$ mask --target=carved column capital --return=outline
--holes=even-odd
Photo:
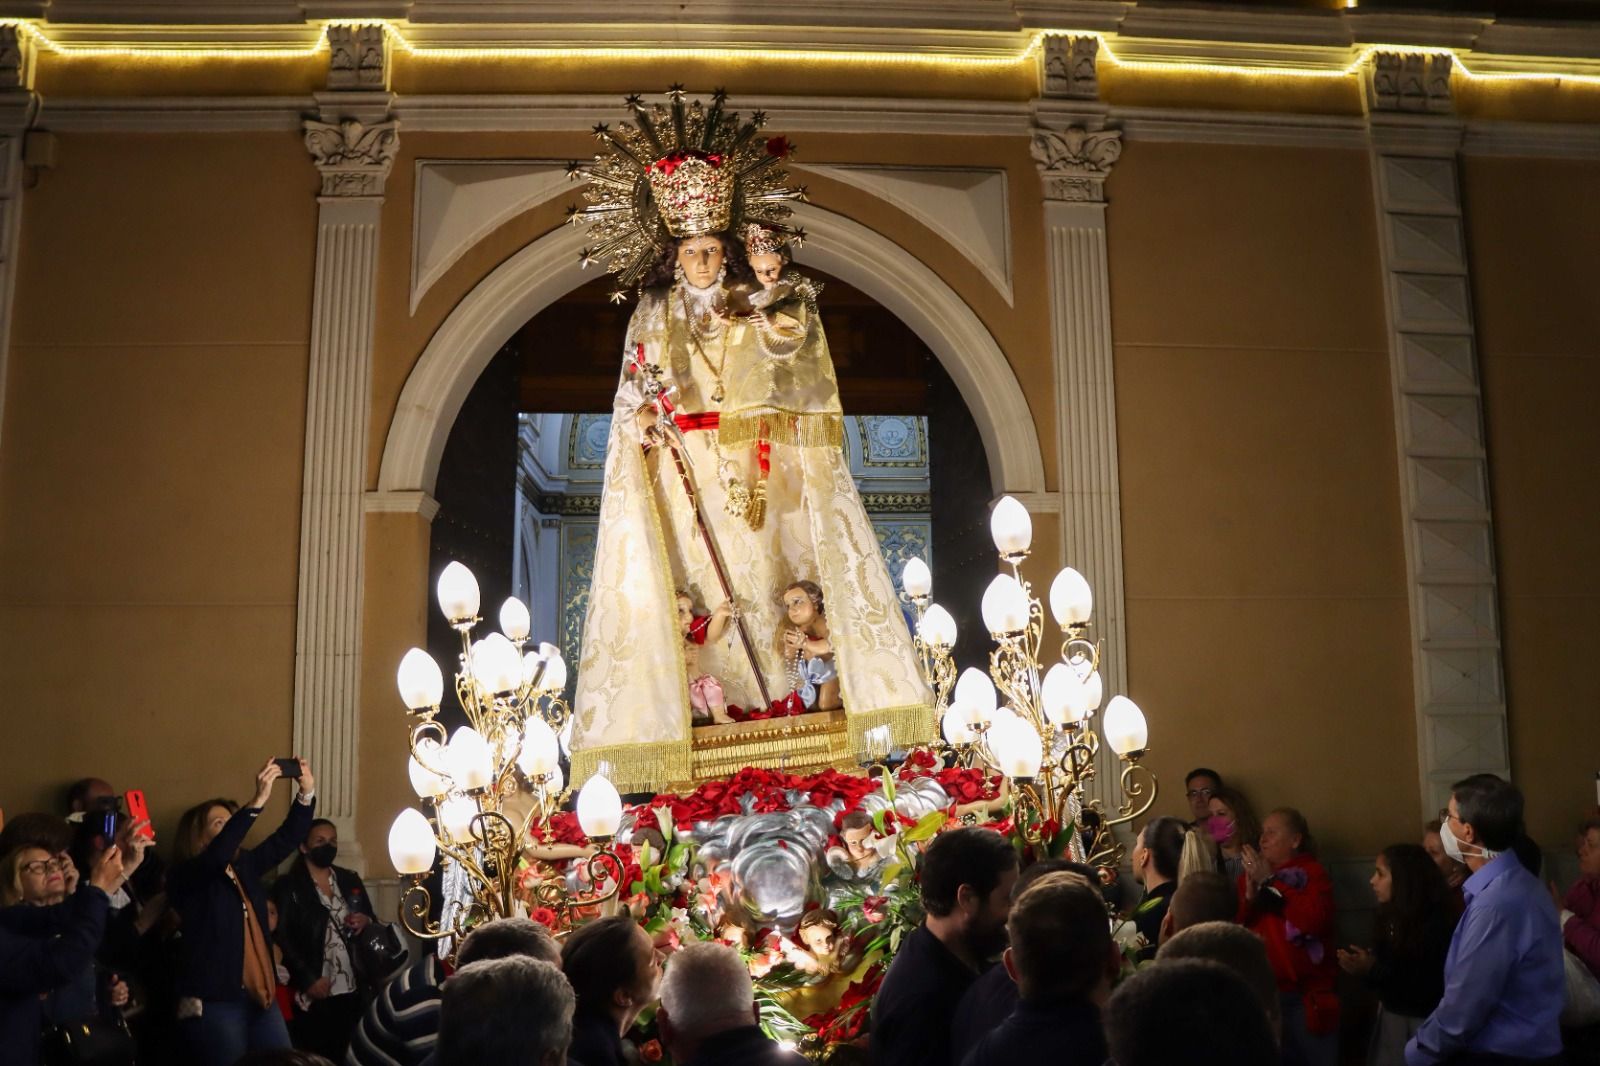
[[[0,25],[0,93],[26,91],[31,88],[34,45],[32,35],[23,26],[16,24]]]
[[[330,52],[327,85],[328,90],[384,91],[388,88],[390,64],[389,40],[385,27],[379,24],[344,25],[330,25],[326,31]]]
[[[1393,112],[1446,114],[1452,112],[1451,76],[1454,60],[1449,54],[1375,51],[1366,65],[1365,84],[1368,107],[1371,112]]]
[[[1053,36],[1044,37],[1041,55],[1042,79],[1042,94],[1045,98],[1094,100],[1098,98],[1097,57],[1100,41],[1094,36]]]
[[[1122,131],[1118,129],[1089,130],[1081,125],[1061,130],[1034,129],[1032,137],[1031,153],[1040,171],[1046,201],[1105,203],[1104,182],[1122,151]]]
[[[325,197],[381,197],[398,148],[398,120],[393,119],[368,125],[357,119],[349,118],[338,122],[309,119],[304,121],[305,143],[322,178],[321,195]]]

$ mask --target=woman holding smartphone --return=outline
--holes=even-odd
[[[200,1066],[228,1066],[247,1051],[290,1047],[287,1029],[274,1001],[276,975],[267,933],[266,895],[260,879],[296,851],[314,817],[314,779],[307,761],[296,758],[298,794],[280,828],[251,850],[241,846],[284,771],[279,760],[268,760],[256,776],[255,795],[243,808],[226,799],[211,799],[187,810],[179,822],[176,861],[167,878],[169,899],[181,918],[182,940],[177,983],[179,1029]]]

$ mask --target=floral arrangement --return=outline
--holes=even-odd
[[[725,780],[708,782],[684,795],[661,794],[625,810],[624,828],[612,846],[622,868],[607,867],[619,885],[618,900],[668,954],[692,940],[720,940],[739,950],[750,968],[764,1030],[818,1059],[834,1046],[864,1039],[870,1004],[902,939],[923,920],[916,876],[920,852],[940,831],[963,824],[985,824],[1025,847],[1013,830],[999,776],[975,768],[947,767],[930,752],[915,751],[893,772],[877,767],[871,775],[828,770],[804,776],[750,767]],[[842,850],[841,825],[851,813],[871,807],[871,835],[881,857],[871,881],[832,887],[826,898],[807,898],[804,910],[824,912],[798,923],[759,923],[741,902],[731,862],[704,861],[696,831],[727,816],[781,814],[803,804],[832,814],[829,851]],[[517,883],[530,902],[536,882],[553,877],[582,880],[584,862],[525,859]],[[559,812],[534,830],[533,848],[587,844],[573,812]],[[926,782],[938,784],[945,805],[910,816],[895,802],[902,790],[927,789]],[[629,1035],[645,1063],[665,1059],[652,1016],[646,1015]],[[560,917],[548,908],[530,906],[528,916],[557,930]]]

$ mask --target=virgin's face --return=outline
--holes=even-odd
[[[847,853],[852,860],[859,861],[875,855],[875,849],[873,845],[873,829],[869,825],[842,830],[841,837]]]
[[[802,628],[810,625],[816,619],[816,611],[808,594],[801,588],[791,588],[784,593],[783,602],[788,617],[791,623]]]
[[[717,276],[723,265],[723,247],[720,239],[712,235],[684,239],[678,246],[678,260],[688,284],[701,289],[709,288],[717,282]]]
[[[748,259],[749,265],[764,288],[771,288],[780,278],[784,264],[783,257],[777,253],[749,255]]]
[[[688,632],[693,622],[692,603],[685,597],[678,597],[677,602],[677,615],[680,631],[684,633]]]
[[[802,929],[800,934],[801,938],[807,949],[816,955],[832,954],[835,946],[836,930],[831,926],[820,922]]]

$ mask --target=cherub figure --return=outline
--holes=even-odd
[[[887,839],[878,835],[870,815],[864,810],[854,810],[844,816],[840,823],[840,837],[843,844],[829,847],[823,856],[828,868],[836,877],[853,882],[875,882],[886,861],[883,845]]]
[[[792,688],[809,710],[829,711],[841,708],[840,685],[827,623],[823,592],[815,582],[803,580],[791,583],[783,592],[782,603],[788,622],[780,625],[777,644],[779,653],[787,663]]]
[[[851,941],[842,933],[838,914],[829,908],[818,908],[807,912],[798,924],[795,936],[799,943],[784,941],[785,959],[803,973],[826,977],[850,970],[858,960],[854,959]]]
[[[724,603],[709,615],[694,613],[694,600],[687,592],[679,591],[676,596],[679,628],[683,636],[683,647],[687,674],[690,678],[689,691],[692,718],[695,724],[726,724],[734,721],[727,713],[722,684],[716,677],[700,672],[700,648],[709,641],[715,642],[721,639],[733,617],[732,605]]]

